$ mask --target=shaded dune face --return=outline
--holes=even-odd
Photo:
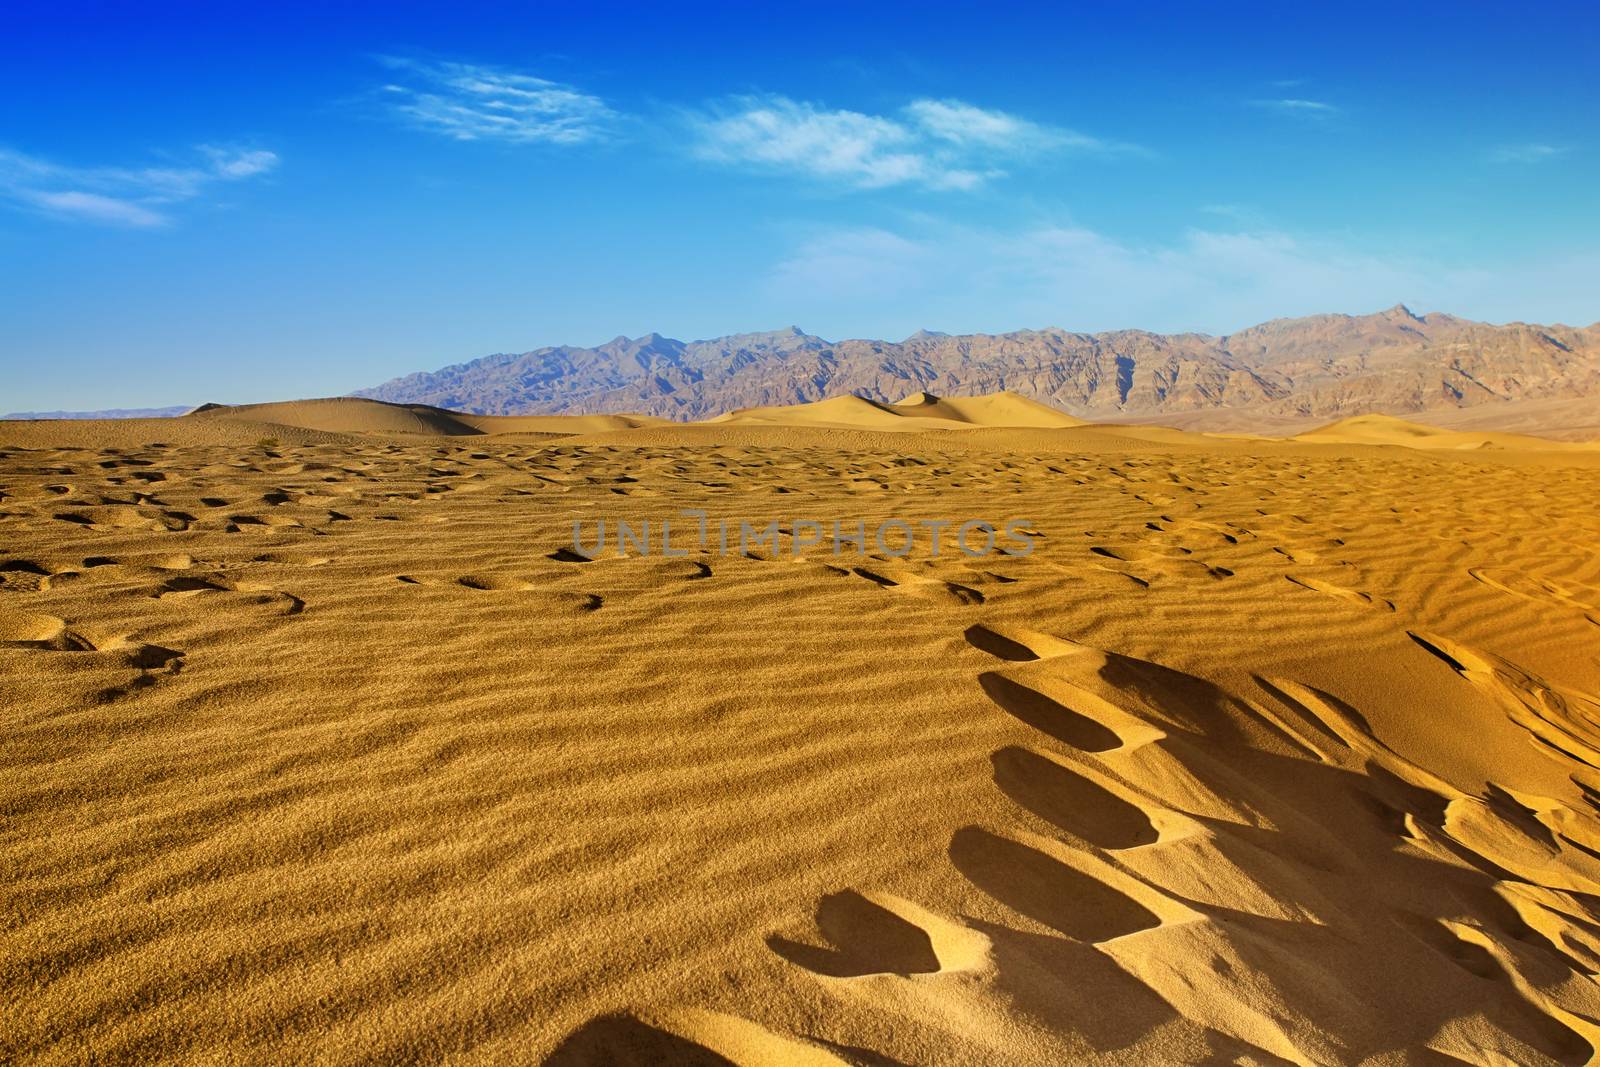
[[[1122,741],[1115,732],[1100,722],[1039,691],[995,673],[987,673],[979,677],[980,686],[994,702],[1021,721],[1072,748],[1088,752],[1102,752],[1118,747]]]
[[[995,784],[1015,802],[1063,831],[1107,849],[1131,848],[1153,843],[1159,836],[1148,814],[1135,803],[1129,802],[1079,773],[1037,753],[1020,747],[1009,747],[992,754]]]
[[[166,440],[142,423],[0,431],[0,901],[0,1062],[401,1062],[607,1064],[1588,1063],[1600,1044],[1600,521],[1587,452],[1225,442],[1177,433],[1069,426],[888,432],[817,425],[835,418],[975,420],[1010,407],[912,396],[904,404],[835,405],[803,425],[504,427],[404,408],[363,429],[369,407],[305,407],[294,425],[211,411]],[[892,555],[832,539],[798,544],[796,520],[888,520],[1025,521],[1030,555]],[[778,520],[777,540],[744,551],[686,538],[682,557],[592,542],[595,522],[674,518],[687,508],[727,522]]]
[[[928,934],[920,927],[850,890],[824,896],[819,903],[816,916],[818,928],[835,947],[826,950],[776,937],[768,941],[774,951],[803,967],[832,977],[851,977],[874,973],[911,974],[939,971],[941,963]]]

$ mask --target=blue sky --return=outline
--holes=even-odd
[[[490,353],[649,332],[693,339],[796,324],[828,338],[1043,328],[1229,331],[1273,317],[1407,305],[1497,321],[1589,323],[1600,318],[1600,75],[1600,8],[1577,4],[1305,4],[861,5],[345,4],[140,4],[10,0],[0,21],[0,411],[263,400],[341,392]]]

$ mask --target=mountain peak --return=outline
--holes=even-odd
[[[812,342],[826,344],[822,339],[809,334],[799,327],[793,325],[780,329],[728,335],[696,342],[700,345],[718,346],[726,348],[752,348],[777,347],[785,350],[797,347],[794,342],[801,342],[800,348]]]
[[[1405,303],[1398,303],[1392,307],[1380,313],[1380,317],[1393,321],[1398,320],[1425,323],[1424,317],[1416,315]]]

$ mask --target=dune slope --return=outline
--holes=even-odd
[[[201,407],[185,418],[192,419],[238,420],[341,433],[416,433],[447,436],[470,435],[483,432],[452,411],[418,404],[397,404],[359,398],[340,397],[232,406],[209,404]]]
[[[907,415],[936,417],[977,426],[1033,427],[1046,428],[1083,426],[1085,421],[1033,400],[1008,392],[1003,391],[985,395],[961,397],[939,397],[927,392],[916,393],[893,405],[896,411]]]
[[[962,397],[939,397],[927,392],[914,393],[896,404],[885,404],[858,396],[840,396],[813,402],[738,409],[706,421],[710,424],[766,425],[895,431],[958,429],[970,427],[1062,428],[1083,426],[1087,423],[1048,406],[1004,391],[985,395]]]

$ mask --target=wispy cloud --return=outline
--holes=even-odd
[[[1013,152],[1065,147],[1090,152],[1128,151],[1132,146],[1116,144],[1070,130],[1042,125],[1001,111],[984,109],[956,100],[920,99],[906,106],[902,111],[910,123],[929,136],[954,144]]]
[[[1521,163],[1525,164],[1544,162],[1564,156],[1570,152],[1570,147],[1539,143],[1522,143],[1524,144],[1504,145],[1493,150],[1489,155],[1490,161],[1498,163]]]
[[[778,95],[736,97],[688,115],[696,155],[716,163],[748,166],[868,189],[911,184],[934,189],[970,189],[1006,173],[996,164],[1047,151],[1109,154],[1140,151],[1133,146],[1098,139],[1071,130],[1043,125],[1005,112],[981,108],[959,100],[918,99],[890,116],[831,108]]]
[[[1306,118],[1328,118],[1341,113],[1342,109],[1332,104],[1323,101],[1301,98],[1287,97],[1283,98],[1259,99],[1248,101],[1252,106],[1285,115]]]
[[[779,96],[773,97],[743,97],[692,119],[698,139],[695,152],[702,158],[719,163],[743,163],[840,180],[864,187],[879,187],[915,181],[975,185],[980,175],[948,166],[935,175],[917,149],[915,133],[892,119],[845,110],[827,110]]]
[[[186,165],[135,168],[70,166],[0,147],[0,200],[57,218],[132,227],[156,227],[170,222],[170,207],[198,198],[217,184],[256,177],[276,167],[279,158],[271,151],[201,144],[193,152],[193,162]]]
[[[251,177],[268,172],[277,165],[278,159],[275,153],[263,150],[231,150],[209,146],[201,146],[200,151],[210,160],[212,171],[216,176],[228,179],[238,179]]]
[[[527,74],[480,64],[453,62],[427,62],[385,55],[379,60],[396,72],[398,80],[381,88],[391,113],[413,126],[463,141],[491,140],[522,144],[541,143],[568,145],[605,139],[619,116],[600,98],[568,85]]]

